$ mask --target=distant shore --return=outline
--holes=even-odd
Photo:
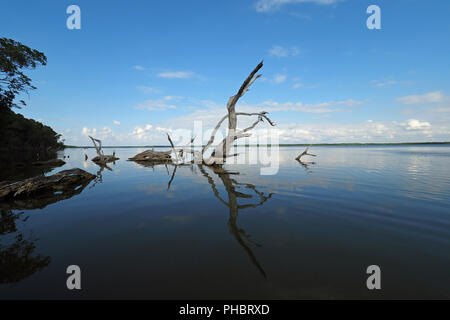
[[[445,145],[450,144],[450,142],[398,142],[394,143],[328,143],[306,144],[279,144],[277,145],[283,147],[307,146],[384,146],[407,145]],[[143,146],[102,146],[102,148],[171,148],[171,145],[145,145]],[[64,148],[94,148],[94,146],[79,146],[65,145]],[[244,146],[265,146],[265,145],[255,145],[257,144],[250,145],[235,145],[239,147]],[[193,146],[196,147],[204,147],[202,146]],[[266,145],[268,146],[273,146],[270,144]]]

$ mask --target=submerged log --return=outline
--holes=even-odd
[[[60,159],[50,159],[52,160],[42,161],[37,161],[32,163],[33,166],[43,166],[54,167],[58,167],[64,165],[66,162]]]
[[[147,150],[145,151],[140,153],[131,158],[127,159],[133,161],[143,161],[150,162],[163,163],[167,163],[172,161],[171,155],[172,151],[171,150],[165,151],[161,151]]]
[[[75,191],[95,178],[95,176],[79,168],[67,170],[62,171],[50,176],[45,176],[43,175],[16,182],[0,182],[0,200],[26,196],[44,193],[51,193],[58,192],[62,194],[68,191]]]
[[[119,160],[120,159],[112,155],[100,155],[102,156],[97,156],[92,159],[93,162],[98,163],[106,163],[113,162],[117,160]]]

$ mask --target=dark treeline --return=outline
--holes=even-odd
[[[45,160],[55,156],[57,150],[63,147],[63,143],[59,141],[61,136],[55,132],[52,128],[34,120],[25,118],[20,114],[15,113],[12,109],[24,107],[27,104],[22,100],[16,102],[16,98],[21,94],[36,89],[31,83],[31,79],[22,72],[23,69],[32,69],[39,65],[46,65],[47,59],[43,53],[28,47],[16,41],[5,38],[0,38],[0,168],[8,167],[12,165],[22,164],[33,161],[40,160]]]
[[[60,135],[55,132],[52,128],[32,119],[28,119],[8,108],[0,108],[0,146],[1,150],[0,155],[0,160],[15,159],[13,161],[24,162],[48,159],[53,156],[55,152],[63,146],[61,142],[58,142]]]

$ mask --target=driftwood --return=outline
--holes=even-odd
[[[171,162],[171,155],[172,151],[171,150],[167,151],[161,151],[147,150],[143,152],[138,154],[131,158],[129,158],[129,160],[136,161],[146,161],[160,163],[164,163]]]
[[[50,176],[45,176],[43,175],[16,182],[0,182],[0,200],[12,199],[45,193],[49,193],[55,196],[55,192],[63,195],[67,192],[76,191],[95,178],[95,176],[81,169],[75,168],[76,169],[64,170],[62,171]]]
[[[91,140],[92,140],[97,153],[97,156],[92,159],[93,162],[98,163],[104,163],[113,162],[117,160],[119,160],[119,158],[115,157],[115,153],[112,155],[104,155],[102,148],[102,144],[101,140],[93,138],[92,136],[89,136]]]
[[[276,124],[267,116],[267,112],[263,111],[258,113],[250,113],[236,112],[235,107],[238,101],[249,89],[253,82],[261,76],[258,72],[263,66],[262,60],[242,84],[237,93],[229,98],[227,105],[228,114],[222,117],[214,129],[209,140],[205,146],[199,151],[192,149],[193,138],[188,146],[180,148],[175,147],[169,135],[168,137],[172,150],[166,151],[159,151],[147,150],[129,159],[135,161],[162,162],[171,162],[177,164],[185,163],[184,157],[188,154],[192,155],[191,163],[204,164],[210,166],[217,165],[221,165],[225,162],[227,158],[237,156],[237,154],[231,154],[231,149],[234,143],[237,139],[251,136],[250,130],[256,127],[261,122],[267,121],[272,127]],[[226,119],[228,119],[228,131],[227,135],[214,149],[209,157],[204,156],[213,143],[217,132]],[[244,129],[237,129],[237,116],[257,116],[256,121],[250,126]]]
[[[37,161],[32,163],[33,166],[43,166],[54,167],[58,167],[64,165],[66,162],[60,159],[50,159],[52,160],[42,161]]]

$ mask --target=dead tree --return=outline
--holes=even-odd
[[[128,160],[139,161],[158,162],[163,161],[172,162],[178,164],[184,161],[184,157],[187,153],[192,155],[190,162],[194,162],[198,164],[204,164],[210,166],[221,165],[225,162],[227,158],[237,156],[237,154],[231,154],[231,149],[234,143],[238,139],[251,136],[250,130],[256,127],[258,123],[266,121],[272,126],[276,124],[267,116],[267,112],[263,111],[256,113],[252,113],[236,112],[236,104],[241,97],[248,91],[252,83],[262,75],[256,73],[263,67],[263,62],[261,61],[242,84],[237,93],[229,98],[227,105],[227,115],[223,116],[217,124],[212,133],[210,138],[201,151],[193,150],[191,146],[195,139],[191,139],[190,145],[180,148],[175,147],[169,135],[168,138],[172,148],[172,151],[159,151],[147,150]],[[219,144],[215,146],[210,156],[206,157],[206,153],[213,143],[217,132],[220,128],[222,124],[228,118],[228,130],[227,135]],[[237,129],[237,120],[238,116],[257,116],[256,122],[244,129]]]
[[[92,159],[93,162],[98,163],[105,163],[112,162],[119,159],[120,158],[116,158],[115,155],[104,155],[102,148],[102,144],[101,140],[93,138],[92,136],[89,136],[93,143],[97,153],[97,156]]]
[[[217,131],[225,119],[228,119],[228,131],[227,135],[214,149],[210,157],[204,160],[204,163],[208,165],[223,164],[227,158],[235,156],[238,154],[231,154],[230,151],[234,143],[237,139],[251,136],[250,130],[252,130],[259,122],[263,122],[265,120],[272,126],[276,125],[267,117],[267,112],[263,111],[259,113],[237,113],[235,109],[238,101],[249,89],[253,82],[262,75],[257,73],[263,66],[262,60],[243,83],[237,93],[229,98],[227,105],[228,114],[221,119],[214,129],[208,142],[202,150],[202,154],[203,156],[214,140]],[[241,130],[237,129],[237,115],[248,116],[258,116],[257,120],[250,126]]]

